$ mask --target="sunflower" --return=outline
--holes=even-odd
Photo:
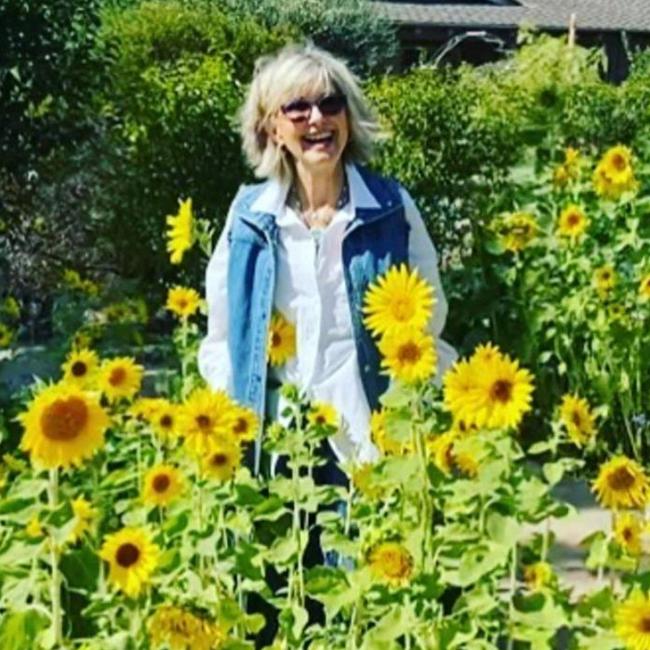
[[[372,501],[379,499],[385,494],[385,488],[379,483],[375,482],[373,475],[373,463],[363,463],[354,466],[350,473],[352,484],[356,490],[366,498]]]
[[[650,272],[641,279],[639,287],[639,293],[642,301],[650,300]]]
[[[273,365],[282,365],[296,354],[296,339],[295,326],[290,322],[279,312],[275,312],[272,316],[269,328],[268,345],[268,354],[269,362]]]
[[[192,204],[192,198],[179,202],[179,211],[177,215],[167,215],[166,222],[169,227],[167,234],[167,250],[170,255],[170,262],[173,264],[180,264],[185,252],[191,248],[194,242],[194,234]]]
[[[185,444],[190,451],[198,456],[202,456],[209,450],[211,441],[226,437],[232,425],[236,410],[232,401],[224,391],[213,391],[209,388],[196,388],[181,407],[180,416],[180,427],[185,438]]]
[[[35,465],[49,469],[81,464],[83,460],[92,456],[104,443],[104,434],[110,423],[109,417],[99,404],[98,398],[72,385],[62,383],[49,386],[41,390],[30,403],[27,410],[17,416],[25,429],[20,445],[22,450],[29,452],[32,461]]]
[[[591,440],[596,433],[595,420],[588,403],[584,398],[581,398],[576,395],[567,394],[563,396],[560,408],[560,418],[568,433],[573,442],[578,446],[585,444]]]
[[[579,167],[581,160],[581,156],[580,151],[570,146],[565,149],[564,155],[565,154],[564,164],[570,169]]]
[[[145,529],[133,527],[126,527],[118,531],[108,535],[105,539],[99,554],[101,558],[109,563],[109,582],[129,596],[134,597],[138,595],[150,580],[151,575],[158,565],[160,550],[158,546],[152,542],[149,534]]]
[[[529,371],[519,367],[518,362],[510,359],[508,355],[503,354],[487,361],[480,356],[456,364],[445,384],[445,403],[456,419],[461,419],[469,426],[493,428],[517,428],[524,414],[532,408],[533,378]]]
[[[84,536],[87,532],[91,531],[94,519],[97,515],[97,511],[92,507],[91,503],[82,497],[80,497],[72,501],[72,507],[75,519],[75,525],[68,538],[69,543],[74,544]]]
[[[12,329],[5,324],[0,322],[0,349],[9,347],[14,337],[14,333]]]
[[[464,435],[456,431],[456,440],[453,447],[453,461],[456,467],[464,474],[472,478],[477,476],[480,468],[480,462],[483,455],[481,446],[475,437]]]
[[[503,358],[503,354],[498,347],[490,342],[483,344],[479,344],[475,349],[472,356],[472,364],[478,365],[486,363],[490,363],[495,360]]]
[[[635,461],[624,456],[616,456],[601,465],[598,476],[592,484],[592,489],[596,494],[599,501],[603,506],[614,509],[625,508],[637,508],[645,506],[650,488],[650,483],[641,466]]]
[[[179,434],[179,406],[164,399],[160,399],[155,408],[146,418],[150,423],[152,428],[158,437],[164,441],[170,441],[176,438]]]
[[[241,450],[240,446],[225,439],[221,439],[213,442],[202,458],[202,468],[208,476],[222,482],[226,481],[232,478],[239,467],[241,463]]]
[[[601,165],[611,182],[617,185],[625,185],[630,182],[633,176],[632,159],[632,152],[627,146],[618,145],[609,149],[604,155],[599,164]]]
[[[639,556],[642,552],[642,537],[645,530],[645,524],[643,520],[639,515],[628,512],[616,513],[614,528],[614,537],[617,543],[629,554],[633,556]]]
[[[573,241],[582,235],[589,225],[589,221],[581,207],[575,204],[569,204],[561,213],[558,220],[558,233],[562,236],[569,238]]]
[[[413,572],[413,558],[407,549],[401,543],[390,541],[385,541],[374,546],[368,553],[367,558],[372,574],[382,582],[386,582],[394,586],[398,586],[408,582]]]
[[[413,327],[421,330],[426,326],[436,302],[433,293],[433,288],[423,279],[418,276],[418,269],[413,269],[410,273],[405,263],[398,266],[393,266],[375,282],[370,285],[364,295],[364,304],[362,311],[365,316],[363,323],[374,336],[381,336],[385,333],[405,327]]]
[[[476,391],[476,370],[477,360],[472,363],[468,360],[464,359],[460,359],[443,375],[443,385],[444,403],[446,407],[454,416],[455,420],[462,420],[466,425],[475,426],[473,419],[467,419],[460,413],[472,413],[471,406],[474,400],[474,395]]]
[[[409,453],[412,449],[412,443],[399,441],[393,438],[388,431],[387,426],[387,411],[383,409],[380,410],[371,412],[370,421],[370,428],[372,440],[383,455],[403,455]]]
[[[604,198],[614,200],[619,198],[626,191],[637,192],[639,185],[635,178],[632,163],[632,155],[630,149],[624,146],[618,145],[609,149],[595,168],[592,181],[597,194]]]
[[[388,332],[382,337],[378,347],[383,357],[381,365],[392,377],[410,383],[429,378],[436,373],[437,363],[437,353],[433,337],[412,326],[406,326],[400,329]]]
[[[454,463],[454,454],[453,447],[458,435],[452,430],[446,432],[428,439],[426,443],[426,449],[427,453],[432,459],[437,468],[446,474],[451,474]]]
[[[606,264],[594,270],[593,279],[593,284],[601,298],[605,298],[616,284],[616,273],[612,265]]]
[[[259,421],[257,416],[252,409],[239,405],[233,405],[231,423],[229,427],[231,438],[239,443],[255,440],[259,429]]]
[[[166,304],[166,308],[183,319],[186,319],[194,314],[199,308],[201,304],[201,299],[199,294],[195,289],[185,287],[177,286],[169,289]]]
[[[332,427],[337,428],[339,425],[339,417],[337,412],[331,404],[323,402],[315,402],[311,407],[307,415],[307,420],[312,426],[319,427]]]
[[[114,402],[122,398],[131,399],[140,389],[144,368],[136,363],[134,359],[130,357],[117,357],[106,361],[100,366],[99,383],[101,390],[110,402]]]
[[[25,527],[25,533],[29,539],[36,539],[45,536],[45,531],[42,526],[38,517],[39,516],[34,515],[30,520]]]
[[[155,397],[139,397],[133,401],[127,410],[128,415],[134,418],[142,420],[150,420],[167,400],[163,398]]]
[[[552,180],[553,185],[559,188],[564,187],[568,183],[570,179],[570,175],[568,170],[566,166],[562,164],[555,167],[553,171]]]
[[[158,647],[165,645],[171,650],[213,650],[221,645],[225,638],[224,632],[219,625],[186,609],[170,605],[161,605],[150,618],[147,624],[148,631],[153,647]]]
[[[506,250],[513,252],[519,252],[528,246],[535,238],[539,231],[537,221],[534,215],[528,212],[520,211],[509,213],[498,218],[492,223],[491,229],[496,232],[501,246]]]
[[[63,379],[65,381],[77,384],[81,387],[90,387],[95,379],[100,362],[99,358],[96,352],[85,347],[84,349],[73,350],[68,356],[61,368],[64,374]]]
[[[166,464],[160,464],[149,469],[145,475],[143,483],[142,501],[147,505],[152,506],[167,506],[179,497],[183,492],[185,488],[185,482],[182,474],[176,467]]]
[[[614,614],[616,635],[623,641],[627,650],[648,650],[650,646],[650,598],[637,587],[624,602],[615,607]]]
[[[526,584],[531,591],[539,591],[544,587],[550,584],[554,577],[553,568],[548,562],[541,561],[528,565],[523,568],[523,577]]]

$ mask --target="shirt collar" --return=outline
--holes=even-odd
[[[278,217],[283,214],[289,187],[289,182],[282,182],[274,177],[266,182],[265,187],[251,206],[252,211],[272,214]],[[364,181],[355,164],[346,162],[345,166],[350,194],[350,202],[351,212],[357,209],[375,209],[381,207]]]

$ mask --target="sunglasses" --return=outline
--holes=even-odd
[[[283,114],[292,121],[297,122],[306,120],[310,117],[313,106],[317,106],[321,114],[325,116],[333,116],[338,114],[346,107],[347,103],[346,96],[341,94],[332,94],[324,96],[313,102],[301,98],[293,100],[285,104],[280,107]]]

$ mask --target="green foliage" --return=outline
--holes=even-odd
[[[270,28],[281,26],[294,28],[296,33],[309,38],[318,45],[344,58],[358,75],[386,73],[396,65],[399,45],[395,26],[372,8],[370,3],[365,0],[332,0],[325,2],[318,0],[224,0],[224,5],[228,7],[228,11],[243,17],[251,15]]]
[[[94,50],[102,0],[43,2],[36,0],[1,0],[0,5],[0,42],[2,46],[2,58],[0,64],[0,121],[2,128],[0,135],[0,169],[14,173],[22,172],[56,146],[76,141],[88,136],[87,115],[84,110],[88,94],[95,85],[97,74],[101,69]]]

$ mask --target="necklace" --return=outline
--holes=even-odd
[[[299,194],[295,185],[291,186],[287,200],[288,205],[297,211],[303,221],[309,227],[317,227],[321,228],[327,225],[331,219],[332,213],[326,208],[326,215],[319,215],[320,209],[309,211],[303,208]],[[335,210],[341,210],[349,201],[349,188],[346,175],[344,179],[340,194],[335,206]]]

